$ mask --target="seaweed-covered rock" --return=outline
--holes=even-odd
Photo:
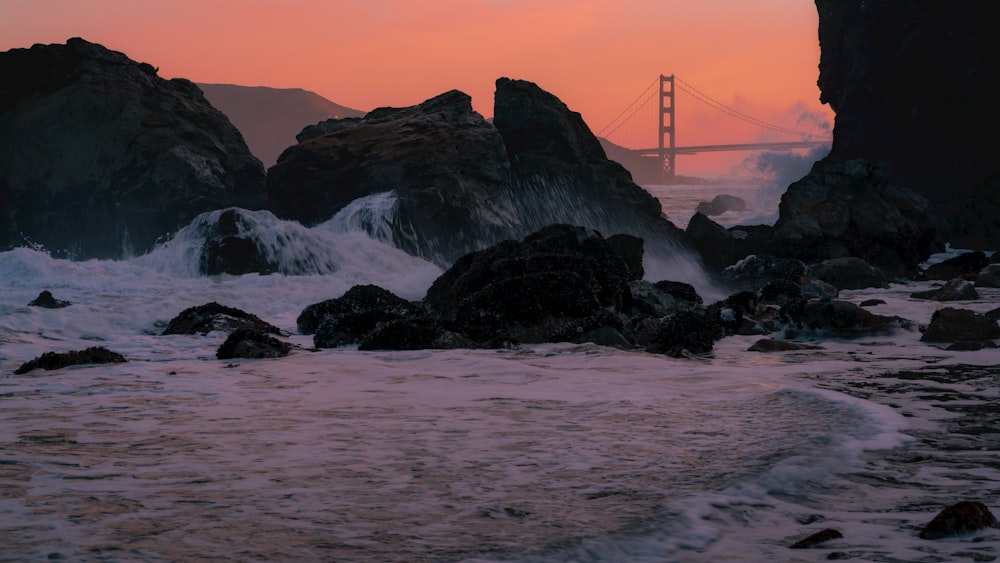
[[[24,374],[36,369],[55,370],[74,365],[117,363],[122,363],[128,360],[122,355],[102,347],[91,347],[80,351],[60,352],[47,352],[36,358],[22,364],[14,373],[19,374]]]

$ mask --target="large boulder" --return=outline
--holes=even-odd
[[[579,322],[603,311],[625,309],[630,296],[628,283],[637,278],[626,265],[625,261],[600,233],[587,228],[565,225],[551,225],[519,241],[507,241],[463,257],[433,283],[423,300],[431,314],[475,340],[485,342],[501,339],[511,339],[523,342],[544,342],[564,333],[570,325],[583,331],[594,329]]]
[[[993,5],[982,2],[914,2],[910,0],[886,0],[859,2],[816,0],[821,53],[818,84],[822,100],[836,112],[833,143],[829,155],[814,168],[812,175],[820,177],[834,166],[856,159],[885,164],[889,185],[909,188],[929,200],[928,210],[941,230],[942,239],[957,247],[987,250],[1000,247],[1000,178],[996,171],[995,145],[983,142],[1000,124],[995,107],[995,87],[999,60],[995,55]]]
[[[1000,327],[997,322],[985,315],[969,310],[946,307],[935,311],[931,318],[930,323],[921,337],[921,341],[928,342],[977,342],[1000,339]]]
[[[64,44],[40,45],[0,53],[0,143],[0,245],[0,249],[28,243],[41,244],[55,254],[79,258],[116,258],[149,250],[157,240],[176,231],[202,212],[230,206],[259,207],[264,204],[264,170],[234,126],[205,99],[200,89],[188,80],[159,78],[156,68],[77,37]]]
[[[518,224],[508,193],[510,171],[504,144],[495,128],[473,110],[470,96],[454,89],[410,108],[377,108],[362,118],[333,119],[300,133],[300,142],[284,151],[267,174],[268,206],[277,216],[310,225],[325,221],[356,199],[392,191],[396,199],[388,225],[365,224],[372,231],[388,228],[393,245],[445,265],[468,251],[505,239]]]
[[[778,219],[774,226],[773,239],[775,252],[810,262],[854,256],[893,275],[911,274],[930,254],[935,233],[926,200],[909,189],[889,182],[885,167],[861,160],[855,160],[824,166],[821,171],[815,170],[790,186],[781,199]]]

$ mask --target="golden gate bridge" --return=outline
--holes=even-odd
[[[661,174],[664,181],[671,181],[676,176],[676,160],[678,156],[720,151],[786,150],[828,146],[833,141],[829,132],[815,133],[774,125],[746,114],[712,98],[675,76],[660,75],[624,110],[611,122],[597,133],[598,136],[642,157],[657,158],[661,165]],[[717,122],[719,117],[726,117],[724,125],[728,136],[739,136],[748,140],[744,142],[710,143],[697,141],[702,132],[718,127],[707,128],[708,122]],[[677,93],[684,93],[685,105],[690,101],[695,109],[684,113],[697,116],[682,129],[677,127],[678,108]],[[679,129],[697,142],[683,145],[677,143]]]

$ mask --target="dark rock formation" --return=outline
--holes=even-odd
[[[311,225],[325,221],[357,198],[392,191],[398,200],[388,226],[395,245],[413,254],[437,258],[441,264],[475,248],[504,238],[519,226],[508,192],[510,173],[504,144],[496,129],[472,109],[470,96],[454,89],[410,108],[376,108],[362,119],[336,120],[319,136],[308,138],[286,150],[267,174],[268,205],[277,216]],[[374,230],[387,225],[369,225]]]
[[[826,165],[791,185],[782,197],[770,247],[779,256],[793,256],[807,262],[852,256],[860,258],[892,275],[903,275],[915,271],[917,265],[929,256],[935,233],[926,200],[907,188],[889,183],[885,167],[858,160]]]
[[[199,213],[230,206],[259,207],[264,203],[264,170],[239,133],[222,113],[210,105],[195,85],[183,79],[161,80],[152,66],[130,60],[125,55],[75,37],[63,45],[40,45],[0,53],[0,100],[0,202],[0,249],[29,242],[40,244],[56,254],[80,258],[114,258],[151,249],[155,241],[185,225]]]
[[[888,288],[888,283],[885,274],[859,258],[853,257],[826,260],[810,266],[809,272],[812,277],[831,284],[839,290],[849,290],[869,288]]]
[[[921,337],[922,342],[978,342],[1000,338],[1000,327],[997,322],[985,315],[979,314],[969,310],[946,307],[934,312],[928,326]]]
[[[771,282],[782,280],[800,284],[807,273],[807,267],[801,260],[790,258],[780,258],[770,255],[750,255],[722,271],[720,277],[724,280],[738,287],[756,290]]]
[[[748,351],[757,352],[771,352],[790,351],[813,350],[823,349],[822,346],[784,340],[767,338],[764,338],[757,341],[747,349]]]
[[[917,299],[923,299],[939,301],[953,301],[972,300],[979,299],[979,295],[975,288],[973,283],[959,278],[948,281],[940,288],[924,291],[911,293],[910,297]]]
[[[461,332],[478,341],[508,338],[523,342],[545,342],[574,322],[595,315],[604,308],[621,309],[629,297],[628,283],[636,278],[617,251],[598,233],[590,229],[565,225],[551,225],[519,241],[507,241],[487,249],[465,255],[431,285],[424,300],[433,315],[460,328]]]
[[[973,279],[980,270],[986,267],[989,263],[984,253],[980,251],[967,252],[935,264],[931,265],[921,272],[919,278],[933,280],[949,280],[957,278]]]
[[[700,202],[696,208],[696,213],[701,213],[707,216],[713,216],[720,215],[729,211],[744,211],[746,208],[746,202],[742,199],[738,197],[726,194],[722,194],[715,196],[710,202]]]
[[[685,357],[689,355],[704,355],[712,352],[716,341],[724,336],[724,332],[717,316],[701,311],[691,310],[689,311],[680,311],[663,319],[658,332],[646,349],[649,353],[660,353],[675,357]]]
[[[781,316],[786,320],[785,333],[786,338],[795,338],[802,334],[813,334],[831,338],[841,338],[848,339],[878,335],[891,334],[901,329],[910,330],[915,328],[911,322],[900,317],[876,315],[854,304],[843,301],[819,299],[793,301],[781,309]]]
[[[712,271],[720,271],[736,262],[736,242],[731,232],[722,226],[709,219],[704,213],[696,212],[689,221],[685,231],[688,243],[700,254],[703,264]]]
[[[991,264],[979,272],[976,276],[974,286],[976,287],[989,288],[1000,288],[1000,264]]]
[[[628,283],[632,310],[640,314],[661,318],[680,310],[690,310],[703,304],[702,299],[690,284],[665,280],[654,283],[643,280],[635,280]]]
[[[493,124],[472,110],[469,96],[454,90],[408,108],[378,108],[360,119],[329,120],[301,132],[299,143],[285,151],[267,175],[270,208],[279,216],[311,225],[323,221],[363,197],[391,191],[396,199],[390,211],[361,220],[362,227],[402,249],[446,267],[465,254],[510,239],[519,239],[547,225],[561,223],[586,226],[611,235],[623,233],[644,239],[645,251],[691,254],[681,242],[683,233],[663,217],[658,200],[633,182],[624,167],[607,159],[601,145],[579,117],[554,96],[530,82],[498,78]]]
[[[993,8],[989,3],[963,2],[915,2],[908,0],[883,0],[859,2],[816,0],[821,54],[818,83],[822,100],[836,112],[833,144],[829,155],[814,168],[812,175],[817,178],[842,162],[858,159],[885,164],[889,185],[909,188],[926,198],[944,240],[960,248],[991,249],[1000,247],[1000,183],[993,144],[980,141],[998,129],[994,84],[998,84]],[[883,265],[856,253],[878,267]]]
[[[826,542],[836,539],[840,539],[844,537],[840,531],[828,528],[814,533],[790,546],[793,549],[807,549],[817,547]]]
[[[202,273],[209,275],[227,274],[236,275],[251,273],[269,274],[279,271],[279,265],[272,257],[268,257],[253,233],[246,215],[247,211],[237,208],[230,208],[199,217],[196,221],[202,222],[200,230],[205,239],[199,258],[199,268]]]
[[[348,325],[360,326],[360,329],[350,329],[350,341],[355,343],[362,333],[369,331],[378,323],[423,314],[424,310],[421,306],[399,297],[384,289],[373,285],[355,285],[340,297],[309,305],[300,314],[297,319],[297,327],[300,334],[314,334],[325,321],[332,321],[333,325],[328,329],[335,330],[337,326],[347,331]]]
[[[363,112],[334,103],[315,93],[298,88],[273,88],[261,86],[246,86],[227,84],[209,84],[197,83],[199,87],[212,105],[222,111],[239,130],[253,154],[261,160],[265,168],[272,166],[282,151],[295,143],[297,134],[310,125],[329,118],[339,119],[364,116]]]
[[[35,299],[28,303],[29,306],[34,306],[51,309],[68,307],[72,304],[68,301],[56,299],[49,290],[43,290]]]
[[[219,331],[232,333],[237,330],[248,329],[273,334],[280,334],[281,330],[256,316],[238,309],[222,305],[215,302],[210,302],[203,305],[187,308],[171,320],[162,333],[163,335],[178,334],[192,335],[197,334],[207,334],[214,331]]]
[[[114,363],[122,363],[128,360],[122,355],[102,347],[91,347],[80,351],[73,351],[61,353],[53,352],[47,352],[36,358],[22,364],[14,373],[19,375],[27,373],[35,369],[54,370],[74,365]]]
[[[989,528],[998,528],[998,521],[985,504],[977,501],[961,501],[945,508],[934,517],[919,533],[920,538],[933,540],[963,535]]]
[[[248,358],[252,359],[265,358],[274,358],[287,356],[292,348],[288,343],[279,340],[262,331],[252,329],[242,328],[232,332],[217,350],[216,357],[220,359]]]

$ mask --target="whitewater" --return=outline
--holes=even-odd
[[[1000,557],[1000,529],[937,541],[919,540],[917,533],[941,508],[968,498],[1000,511],[1000,351],[952,352],[919,342],[919,331],[852,340],[822,340],[821,349],[765,354],[746,351],[760,337],[732,336],[719,341],[711,357],[675,358],[585,344],[556,343],[498,350],[359,351],[353,348],[315,350],[310,336],[296,335],[296,316],[309,304],[339,296],[355,284],[374,283],[408,299],[419,300],[442,269],[375,239],[354,219],[385,207],[386,199],[375,199],[368,208],[309,229],[262,213],[252,215],[256,233],[285,251],[286,274],[206,277],[197,274],[198,222],[148,254],[118,261],[56,260],[37,247],[0,252],[0,560],[147,561],[816,561],[832,559],[887,561],[990,561]],[[213,301],[250,312],[285,331],[294,351],[280,360],[217,360],[214,353],[227,335],[160,335],[169,320],[186,308]],[[909,298],[929,284],[909,283],[841,293],[847,301],[884,300],[872,313],[902,316],[925,326],[938,303]],[[77,350],[100,345],[128,357],[127,363],[13,373],[22,363],[49,351]],[[701,199],[715,187],[649,187],[668,206],[677,225],[694,210],[679,199]],[[845,536],[809,550],[790,550],[790,544],[827,527]],[[983,312],[1000,306],[1000,290],[982,290],[980,300],[948,304]],[[61,310],[26,306],[45,288],[73,305]],[[745,212],[718,219],[731,224],[774,213],[774,206],[753,202]],[[646,271],[663,280],[674,266],[647,262]],[[702,284],[701,295],[723,295]]]

